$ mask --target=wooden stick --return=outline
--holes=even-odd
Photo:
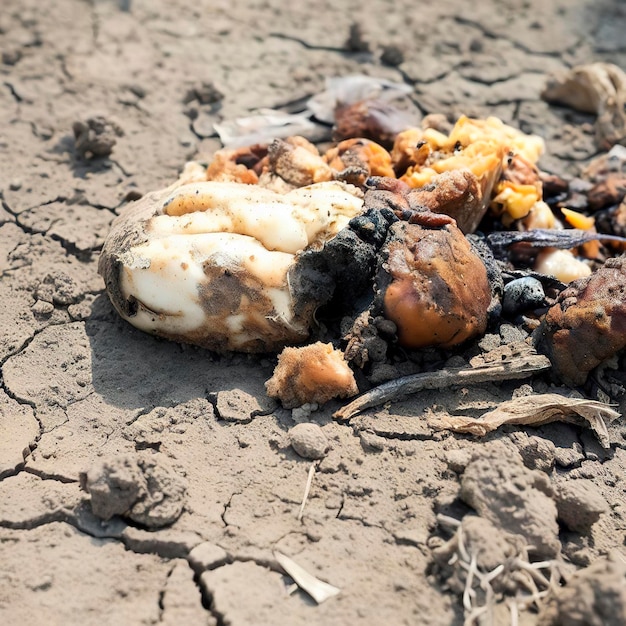
[[[341,421],[347,421],[364,410],[384,403],[391,400],[396,401],[408,395],[424,390],[440,389],[452,386],[478,384],[488,382],[523,379],[550,369],[551,363],[547,357],[537,354],[524,354],[519,356],[514,356],[505,362],[494,365],[484,365],[472,368],[452,368],[406,376],[385,383],[363,394],[333,414],[334,418]]]

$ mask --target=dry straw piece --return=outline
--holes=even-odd
[[[276,560],[283,569],[294,581],[297,585],[314,599],[317,604],[320,604],[326,600],[340,593],[340,589],[320,580],[308,572],[290,558],[276,550],[273,554]]]
[[[463,416],[438,416],[429,420],[430,425],[442,429],[448,429],[460,433],[470,433],[481,437],[505,424],[538,426],[556,421],[560,421],[577,424],[584,423],[593,430],[604,448],[610,448],[610,441],[605,419],[612,421],[621,415],[609,405],[598,401],[566,397],[553,393],[517,397],[501,404],[495,409],[484,414],[479,419]]]

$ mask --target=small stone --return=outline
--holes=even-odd
[[[396,45],[388,45],[383,47],[381,57],[380,59],[382,64],[388,66],[392,67],[396,67],[400,65],[404,62],[404,53],[400,47]]]
[[[513,314],[538,308],[545,305],[545,294],[542,284],[538,279],[531,277],[524,277],[512,281],[506,284],[504,288],[503,305],[503,312],[509,314]]]
[[[54,309],[54,305],[50,302],[43,300],[37,300],[31,307],[31,311],[35,316],[40,318],[49,317],[53,313]]]
[[[302,423],[293,427],[289,432],[289,437],[292,447],[298,455],[306,459],[316,460],[324,458],[328,451],[329,445],[328,440],[321,427],[316,424],[308,423]]]
[[[517,343],[525,341],[528,335],[522,328],[509,324],[501,324],[499,331],[501,337],[504,344],[510,344]]]
[[[17,49],[10,50],[4,50],[2,53],[2,62],[3,64],[12,66],[18,63],[18,61],[22,58],[22,54],[21,50]]]
[[[360,434],[360,440],[361,444],[364,449],[369,449],[377,451],[383,451],[387,446],[387,442],[384,437],[378,435],[370,431],[362,431]]]
[[[18,179],[15,179],[9,182],[9,189],[13,191],[18,191],[22,186],[22,181]]]
[[[572,531],[586,533],[591,527],[609,507],[607,503],[599,493],[596,486],[591,480],[580,479],[565,482],[558,485],[555,495],[559,520]]]

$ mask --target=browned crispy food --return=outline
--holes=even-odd
[[[336,146],[328,150],[323,157],[332,169],[337,171],[337,176],[354,184],[363,185],[368,176],[395,176],[392,166],[390,154],[380,145],[368,139],[362,138],[353,138],[341,142]]]
[[[367,99],[348,105],[339,105],[335,111],[335,124],[333,130],[333,140],[338,141],[349,138],[358,137],[368,138],[388,148],[392,146],[396,135],[411,126],[413,121],[412,116],[386,101],[374,99]]]
[[[294,188],[307,186],[314,183],[330,181],[334,179],[334,172],[321,156],[316,146],[301,136],[294,136],[286,139],[276,139],[268,146],[268,158],[267,165],[264,171],[279,177]]]
[[[399,344],[413,349],[431,346],[452,347],[486,331],[488,319],[487,313],[491,300],[491,292],[484,264],[474,252],[464,234],[452,223],[439,228],[429,228],[405,222],[397,222],[390,227],[390,234],[383,250],[384,260],[379,269],[378,281],[385,317],[397,324]]]
[[[258,184],[258,173],[255,169],[267,154],[267,146],[259,145],[252,146],[244,147],[230,150],[224,149],[217,151],[207,169],[206,176],[206,180],[210,181],[227,182],[235,182],[247,184]]]
[[[301,347],[287,347],[280,354],[272,377],[265,383],[268,395],[279,399],[285,408],[294,408],[310,403],[322,404],[336,397],[346,398],[355,395],[358,391],[354,376],[341,351],[333,348],[332,344],[316,343]]]
[[[396,138],[391,153],[392,163],[395,171],[399,177],[406,172],[409,167],[420,167],[424,165],[431,154],[432,150],[429,142],[424,139],[424,130],[417,128],[411,128],[399,134]]]
[[[483,190],[476,176],[470,170],[454,170],[439,175],[433,178],[431,183],[421,188],[410,191],[411,206],[420,206],[433,212],[447,215],[453,218],[461,231],[465,234],[474,232],[483,217],[488,204],[483,195]]]
[[[587,277],[573,282],[559,296],[555,305],[551,307],[535,333],[536,345],[550,358],[555,372],[565,383],[573,385],[583,384],[591,370],[626,346],[626,256],[608,259],[603,267]]]

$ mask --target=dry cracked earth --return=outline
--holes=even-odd
[[[583,568],[623,549],[626,530],[626,428],[619,420],[610,427],[611,449],[603,450],[588,431],[568,425],[505,429],[482,440],[433,431],[422,417],[427,411],[479,412],[528,389],[547,390],[544,380],[462,389],[426,393],[339,424],[331,418],[335,403],[311,415],[327,435],[331,450],[318,464],[302,520],[297,517],[311,463],[295,454],[286,436],[295,418],[267,398],[263,387],[275,364],[271,357],[223,356],[145,336],[119,319],[111,307],[96,270],[99,250],[113,218],[129,200],[173,182],[187,159],[219,148],[212,124],[265,108],[281,107],[323,90],[325,77],[361,73],[410,84],[416,111],[477,116],[495,115],[525,131],[543,135],[549,148],[541,166],[551,172],[575,176],[595,153],[592,118],[544,103],[539,96],[549,72],[600,59],[626,68],[626,12],[620,0],[538,0],[311,2],[216,0],[3,0],[0,15],[0,367],[0,622],[4,624],[209,624],[461,624],[472,615],[476,623],[508,623],[516,610],[520,624],[542,623],[536,606],[499,602],[492,622],[475,610],[488,601],[477,594],[464,609],[462,571],[440,556],[455,529],[446,518],[478,520],[496,530],[464,533],[495,570],[504,526],[488,512],[508,503],[502,492],[515,487],[520,509],[548,511],[530,521],[540,556]],[[80,488],[79,473],[126,455],[148,458],[170,468],[187,485],[183,512],[174,524],[158,529],[117,516],[106,523],[93,514],[88,494]],[[76,151],[72,124],[97,113],[115,121],[122,131],[109,157],[85,159]],[[341,589],[340,594],[317,606],[304,591],[287,593],[292,582],[275,560],[275,550],[288,555],[314,575]],[[566,493],[575,492],[575,509],[591,517],[586,526],[568,518]],[[361,27],[361,46],[346,44],[353,23]],[[510,326],[490,341],[503,342],[516,331]],[[505,598],[528,591],[521,582]]]

